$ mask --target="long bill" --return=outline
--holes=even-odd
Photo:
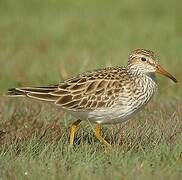
[[[172,80],[176,83],[178,82],[174,76],[173,76],[164,69],[159,65],[158,64],[156,72],[165,76],[171,79]]]

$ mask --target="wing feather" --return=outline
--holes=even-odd
[[[122,82],[126,75],[124,70],[120,68],[116,67],[117,68],[107,68],[98,70],[91,72],[87,72],[67,80],[63,82],[58,85],[43,87],[29,87],[17,88],[9,89],[8,95],[13,96],[25,96],[36,99],[41,100],[52,102],[61,107],[66,109],[75,110],[82,110],[80,111],[89,110],[93,110],[99,108],[112,107],[119,96],[119,95],[123,90],[122,86]]]
[[[117,76],[116,71],[111,71],[107,72],[103,71],[103,73],[100,71],[95,72],[97,73],[84,75],[79,76],[79,78],[73,78],[66,81],[66,88],[62,89],[63,85],[59,86],[60,90],[60,94],[59,95],[59,91],[51,93],[53,94],[56,93],[56,95],[60,96],[59,100],[56,101],[56,105],[62,106],[63,108],[67,108],[75,110],[93,110],[97,108],[111,107],[114,103],[114,102],[118,97],[121,92],[121,87],[120,89],[121,83],[120,78],[114,78],[114,76]],[[109,76],[108,73],[112,73]]]

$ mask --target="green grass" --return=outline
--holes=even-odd
[[[94,136],[91,126],[87,122],[83,122],[76,136],[74,148],[68,145],[69,131],[69,124],[74,120],[70,115],[61,113],[51,105],[23,99],[9,99],[5,97],[0,97],[0,179],[82,179],[178,179],[182,179],[182,90],[181,83],[182,79],[181,58],[182,47],[181,45],[182,37],[181,10],[182,2],[176,0],[172,1],[166,0],[142,1],[129,0],[117,1],[95,0],[80,0],[76,1],[70,0],[33,0],[29,1],[19,0],[0,0],[0,7],[0,82],[1,94],[5,93],[8,88],[17,86],[54,84],[79,72],[112,65],[126,65],[128,53],[132,50],[140,47],[155,50],[159,55],[160,64],[170,71],[179,80],[179,84],[172,83],[169,79],[159,76],[159,92],[152,102],[142,111],[126,124],[107,126],[103,126],[103,133],[105,137],[114,147],[110,150],[104,147]]]

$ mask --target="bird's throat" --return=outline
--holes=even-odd
[[[157,79],[155,73],[154,72],[150,72],[150,73],[145,74],[150,78],[156,83],[157,83]]]

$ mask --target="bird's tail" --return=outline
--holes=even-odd
[[[54,85],[56,86],[42,87],[30,87],[14,88],[8,89],[8,91],[6,95],[10,97],[28,97],[40,100],[49,101],[56,101],[58,98],[59,97],[54,94],[50,94],[58,90],[58,86]]]

